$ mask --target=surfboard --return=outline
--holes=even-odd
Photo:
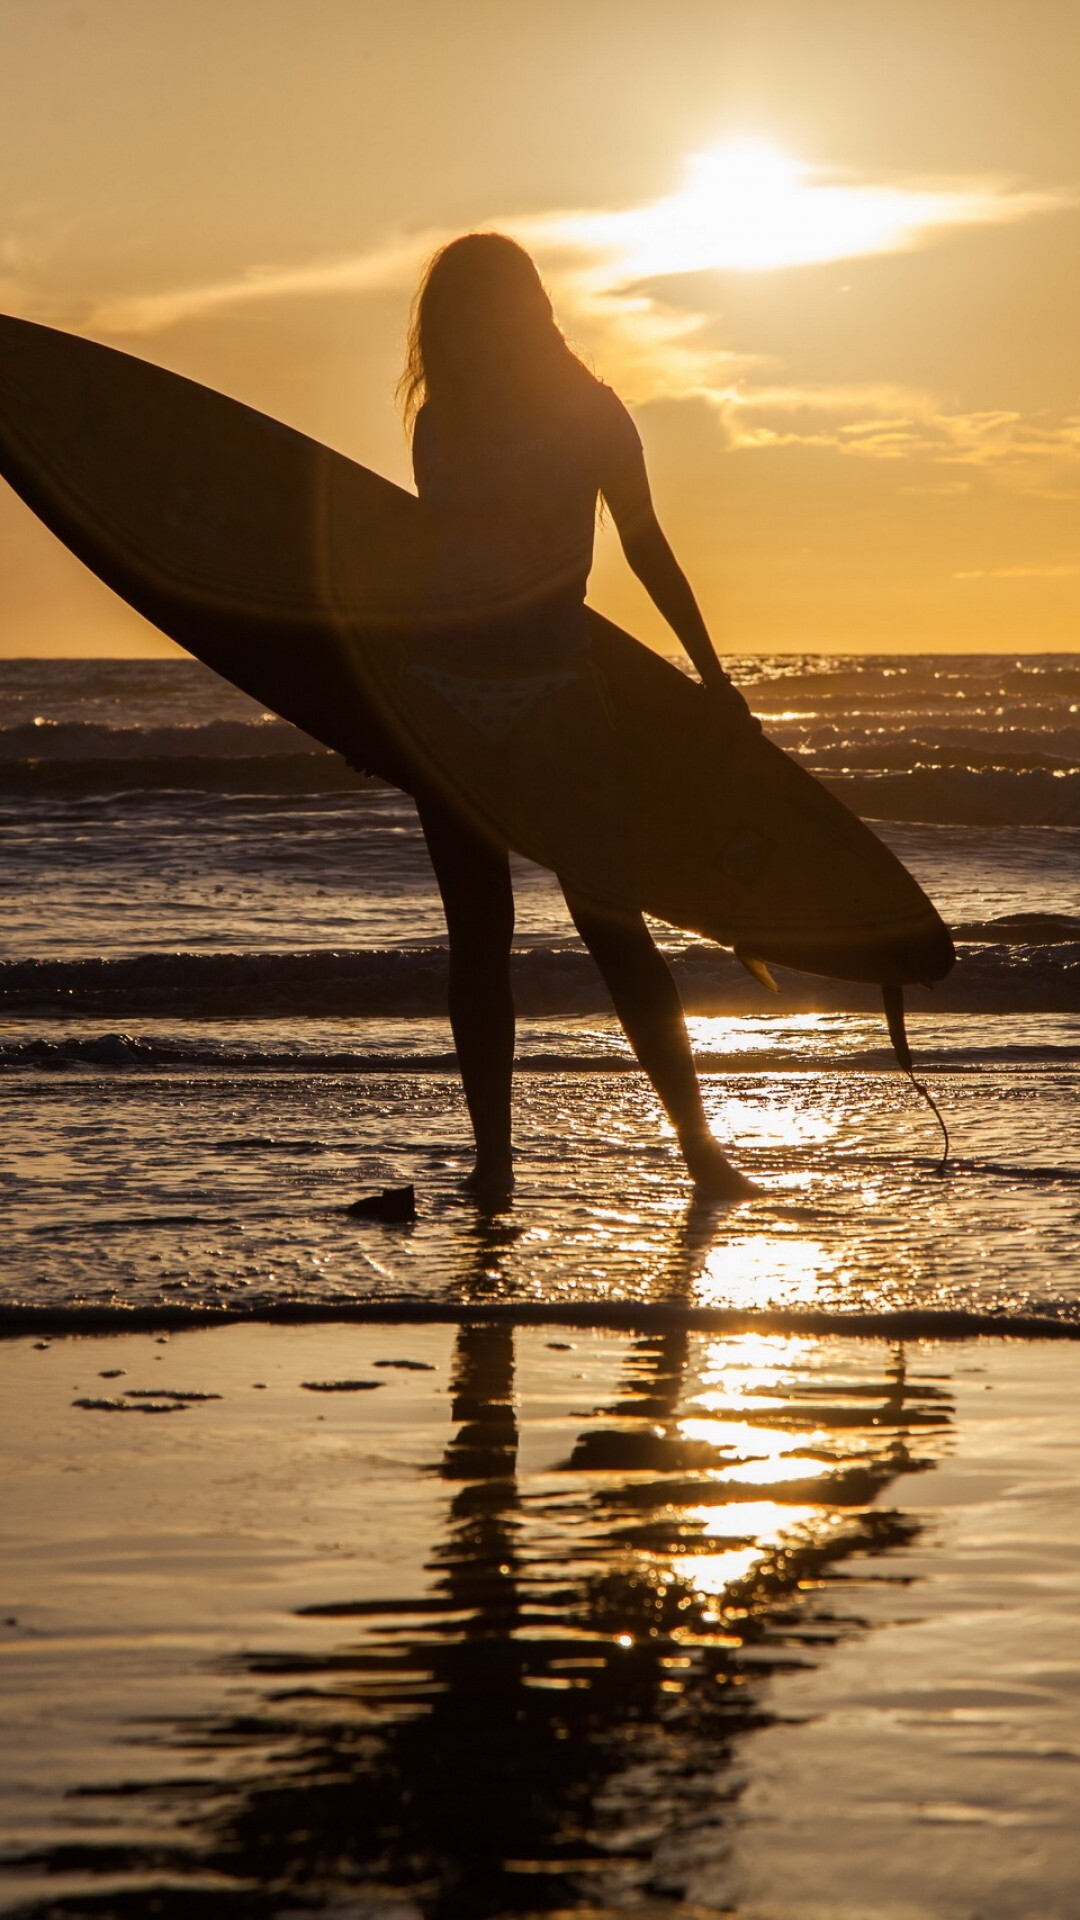
[[[360,765],[376,737],[403,772],[441,791],[483,829],[557,874],[598,906],[632,907],[733,948],[746,960],[890,986],[941,979],[955,959],[949,933],[916,881],[865,824],[775,745],[747,728],[725,728],[708,693],[674,666],[590,610],[571,634],[552,631],[547,657],[507,655],[432,617],[419,501],[411,494],[301,433],[210,389],[111,348],[23,320],[0,317],[0,472],[54,533],[106,583],[173,640],[277,713]]]

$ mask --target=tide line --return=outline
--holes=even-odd
[[[541,1301],[517,1298],[494,1301],[427,1299],[385,1295],[313,1301],[291,1297],[247,1303],[242,1308],[152,1303],[136,1307],[110,1303],[84,1303],[61,1306],[18,1302],[0,1303],[0,1337],[183,1330],[241,1324],[400,1324],[467,1326],[556,1327],[644,1333],[674,1330],[732,1335],[765,1333],[885,1340],[965,1341],[980,1338],[1080,1340],[1080,1307],[1076,1301],[1047,1301],[1039,1312],[1012,1313],[1005,1309],[915,1307],[850,1312],[792,1308],[752,1309],[695,1306],[678,1300],[648,1302],[619,1300]]]

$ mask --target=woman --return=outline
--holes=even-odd
[[[656,520],[638,436],[621,402],[586,369],[563,340],[534,264],[517,243],[496,234],[469,234],[444,247],[429,264],[415,302],[401,392],[413,439],[414,475],[435,561],[428,587],[433,614],[456,624],[456,646],[510,650],[533,670],[545,660],[563,661],[588,643],[583,613],[598,495],[612,512],[627,558],[726,716],[739,726],[756,725],[719,664],[691,590]],[[512,1186],[511,1104],[514,1022],[509,966],[514,910],[507,849],[495,846],[420,777],[411,782],[446,913],[450,949],[449,1012],[477,1150],[470,1190],[492,1205]],[[602,910],[563,886],[574,924],[602,973],[633,1050],[664,1105],[698,1193],[726,1202],[756,1191],[729,1162],[708,1129],[676,986],[639,913]]]

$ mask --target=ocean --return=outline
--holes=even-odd
[[[718,1134],[765,1195],[725,1214],[693,1207],[667,1125],[632,1060],[550,874],[518,862],[515,982],[520,1013],[517,1124],[519,1183],[512,1211],[482,1226],[458,1192],[470,1141],[443,1008],[445,941],[440,905],[411,802],[350,773],[339,760],[190,660],[12,660],[0,664],[4,927],[0,1041],[8,1135],[0,1305],[9,1326],[106,1324],[102,1316],[256,1315],[290,1306],[316,1315],[393,1299],[430,1312],[472,1300],[611,1306],[624,1302],[844,1319],[919,1311],[1080,1323],[1080,1134],[1076,1122],[1080,1043],[1080,656],[736,658],[729,664],[771,736],[863,814],[913,871],[957,934],[961,962],[938,990],[908,995],[917,1065],[947,1119],[953,1153],[942,1176],[937,1125],[892,1061],[875,992],[784,973],[775,999],[711,944],[664,926]],[[346,1209],[364,1193],[414,1183],[419,1217],[409,1229],[357,1221]]]

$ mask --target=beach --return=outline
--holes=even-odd
[[[544,1912],[738,1915],[740,1920],[1072,1920],[1077,1880],[1076,1361],[1080,1324],[1080,1071],[1076,657],[744,660],[737,672],[771,735],[875,822],[957,931],[960,961],[946,983],[908,993],[911,1045],[951,1139],[895,1066],[875,990],[782,973],[776,998],[704,940],[657,928],[678,977],[713,1125],[761,1196],[729,1211],[699,1206],[548,874],[517,864],[518,1182],[511,1207],[485,1218],[462,1193],[469,1133],[444,1013],[445,934],[413,812],[187,661],[1,662],[0,796],[7,919],[0,996],[6,1230],[0,1252],[0,1444],[4,1457],[2,1637],[8,1710],[0,1910],[34,1916],[315,1915],[474,1920]],[[355,1203],[411,1185],[415,1220],[372,1220]]]
[[[31,1914],[469,1915],[566,1911],[910,1920],[930,1915],[1069,1920],[1080,1860],[1075,1824],[1080,1633],[1077,1613],[1079,1439],[1073,1342],[875,1340],[518,1326],[478,1316],[457,1327],[393,1324],[231,1328],[7,1342],[1,1349],[6,1504],[2,1641],[6,1682],[3,1910]]]

